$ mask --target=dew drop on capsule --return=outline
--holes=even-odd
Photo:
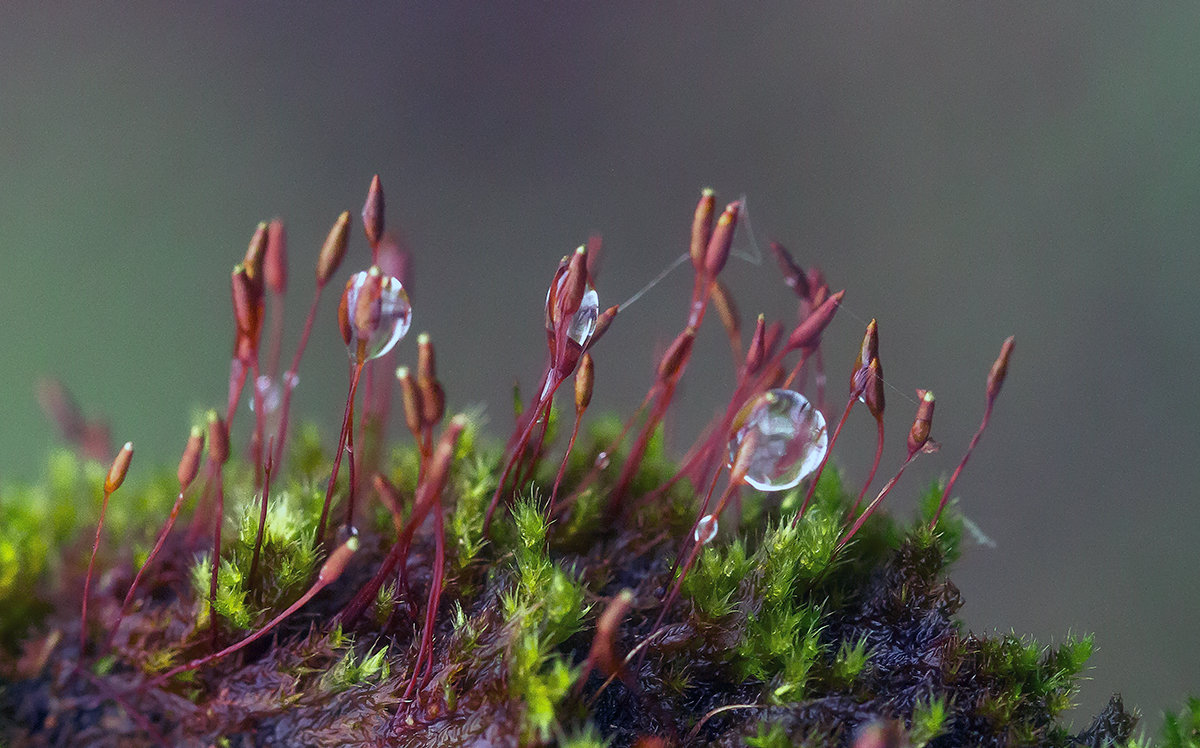
[[[713,514],[706,514],[699,520],[694,531],[694,538],[695,542],[701,545],[706,545],[714,538],[718,530],[718,520]]]
[[[573,316],[567,330],[567,336],[581,347],[585,346],[595,330],[599,312],[598,295],[592,283],[588,281],[578,309]],[[547,332],[553,335],[555,331],[550,311],[551,295],[548,290],[547,295],[545,320]],[[554,296],[563,292],[566,279],[565,273],[558,281]]]
[[[731,462],[744,440],[753,432],[755,436],[755,445],[745,481],[757,489],[770,492],[790,489],[815,470],[825,456],[828,446],[826,425],[823,415],[801,394],[787,389],[774,389],[760,395],[746,404],[735,420],[730,446]]]
[[[381,281],[378,323],[375,326],[366,345],[365,360],[378,358],[386,354],[407,333],[411,322],[412,310],[407,293],[398,279],[389,275],[382,275]],[[357,273],[347,282],[346,295],[346,304],[352,319],[358,305],[359,295],[367,283],[372,273],[381,273],[376,267],[370,270]],[[354,360],[357,356],[358,339],[352,335],[348,348],[349,355]]]

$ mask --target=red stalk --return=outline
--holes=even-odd
[[[256,585],[260,553],[264,535],[273,466],[271,455],[273,444],[268,444],[267,461],[264,467],[264,479],[260,499],[260,514],[250,569],[248,577],[247,588],[252,591]]]
[[[910,452],[897,472],[882,489],[877,496],[858,517],[852,526],[838,542],[836,547],[840,549],[853,537],[884,498],[891,490],[900,478],[908,465],[921,451]]]
[[[111,465],[103,486],[101,511],[99,517],[92,551],[85,579],[81,605],[80,656],[82,656],[86,646],[86,627],[88,602],[95,561],[98,550],[103,525],[109,500],[111,496],[123,482],[133,454],[133,446],[131,442],[127,442],[121,449]]]
[[[151,566],[164,544],[177,519],[186,491],[194,480],[198,472],[200,456],[204,443],[204,431],[198,427],[193,427],[177,470],[177,476],[179,483],[179,491],[166,522],[146,560],[136,574],[125,597],[116,620],[111,629],[106,646],[110,647],[132,600],[139,583],[147,568]]]
[[[1005,378],[1009,361],[1014,345],[1014,338],[1010,336],[1004,342],[1000,353],[989,373],[987,385],[987,396],[985,410],[980,424],[972,438],[964,455],[943,490],[939,505],[930,525],[931,532],[935,529],[941,514],[950,496],[950,492],[978,443],[990,420],[995,401]]]
[[[799,510],[793,519],[792,526],[796,526],[806,510],[815,492],[820,477],[841,431],[854,405],[857,401],[857,396],[852,393],[843,412],[827,445],[826,451],[811,478],[809,487]]]
[[[322,286],[318,285],[313,296],[298,346],[288,371],[284,374],[282,382],[283,392],[278,430],[275,441],[275,448],[272,458],[274,465],[280,465],[288,433],[288,426],[290,407],[293,392],[298,381],[298,367],[304,352],[313,328],[321,294]]]
[[[325,286],[341,264],[347,248],[350,215],[348,211],[343,211],[336,220],[320,250],[316,267],[316,287],[301,336],[289,370],[283,377],[283,397],[281,405],[281,412],[273,461],[276,466],[282,465],[282,457],[288,433],[288,421],[293,390],[298,382],[298,368],[312,331],[321,294]]]
[[[325,535],[330,507],[338,475],[352,425],[353,411],[353,403],[361,374],[365,364],[364,358],[361,354],[365,347],[365,341],[359,341],[360,354],[352,375],[334,462],[328,484],[325,498],[315,538],[316,543],[320,546],[324,544]],[[351,494],[353,489],[351,482]]]
[[[223,482],[223,465],[229,457],[229,434],[227,426],[214,411],[209,411],[209,464],[214,476],[216,491],[216,516],[214,526],[214,540],[211,561],[211,569],[209,603],[210,625],[213,649],[217,646],[218,629],[217,614],[215,608],[219,569],[224,497]]]
[[[884,442],[884,424],[881,417],[877,421],[877,445],[873,462],[871,469],[857,498],[850,511],[849,516],[854,516],[859,506],[874,478],[881,460]]]
[[[547,517],[552,516],[559,488],[567,467],[568,461],[576,441],[582,418],[590,402],[594,386],[594,364],[590,353],[585,352],[581,359],[579,367],[575,375],[575,417],[573,429],[555,480],[550,499],[546,512]]]
[[[402,535],[392,547],[374,577],[360,589],[350,602],[335,618],[335,623],[347,627],[357,620],[375,598],[384,581],[394,573],[398,564],[406,557],[408,544],[434,505],[440,503],[440,497],[448,478],[458,440],[467,423],[465,416],[459,415],[452,419],[444,431],[426,471],[419,483],[412,513]]]

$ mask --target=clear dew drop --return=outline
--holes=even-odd
[[[751,433],[755,434],[756,444],[745,480],[753,487],[763,491],[773,492],[792,488],[817,468],[827,452],[828,444],[826,424],[823,415],[802,395],[791,390],[774,389],[760,395],[746,404],[735,420],[730,446],[731,462],[742,443]]]
[[[706,514],[699,520],[693,533],[695,542],[701,545],[705,545],[712,541],[716,535],[718,530],[718,520],[713,514]]]
[[[600,451],[596,456],[594,464],[597,469],[602,470],[607,469],[610,463],[610,459],[608,453],[604,451]]]
[[[587,285],[579,307],[573,316],[567,330],[567,336],[582,347],[588,342],[595,330],[599,312],[599,304],[598,295],[590,280]],[[553,340],[554,328],[550,311],[551,295],[548,290],[547,295],[545,321],[547,330]],[[559,279],[555,295],[563,291],[566,278],[565,274]]]
[[[593,286],[589,283],[582,299],[580,307],[576,312],[567,331],[568,337],[583,346],[585,345],[595,331],[599,310],[598,295]]]
[[[406,335],[411,323],[412,311],[408,296],[400,281],[393,276],[383,275],[381,281],[380,304],[378,321],[366,344],[365,359],[370,360],[383,356]],[[359,272],[349,279],[346,289],[346,303],[352,322],[361,292],[372,272],[379,273],[377,267],[371,270]],[[357,359],[358,340],[353,336],[347,348],[351,359]]]

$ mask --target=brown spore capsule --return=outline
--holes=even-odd
[[[350,211],[343,211],[336,220],[327,237],[320,251],[316,268],[316,279],[318,287],[323,287],[337,270],[343,259],[347,249],[350,220]]]
[[[788,350],[815,348],[820,342],[822,334],[835,315],[845,293],[844,289],[829,297],[800,323],[788,338]]]
[[[367,239],[373,248],[379,244],[384,232],[384,224],[385,202],[380,177],[376,174],[373,178],[369,187],[368,194],[362,210],[362,218]]]
[[[208,422],[208,450],[210,459],[219,464],[223,464],[228,460],[230,452],[228,429],[223,419],[214,411],[209,411],[207,416]]]
[[[1009,362],[1015,343],[1014,336],[1009,336],[1002,345],[1000,353],[990,369],[987,381],[987,399],[995,399],[998,395],[1007,373]]]
[[[104,487],[105,492],[110,494],[116,491],[124,481],[133,455],[133,442],[126,442],[118,453],[111,465],[106,477]]]
[[[181,491],[186,490],[194,480],[198,473],[200,460],[205,441],[204,436],[204,430],[198,426],[194,426],[191,430],[190,435],[177,468],[177,476]]]
[[[932,417],[934,412],[935,400],[933,392],[918,389],[917,393],[919,400],[918,409],[908,436],[907,445],[910,454],[923,450],[929,441]]]

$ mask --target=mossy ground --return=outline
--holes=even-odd
[[[433,549],[421,534],[408,564],[408,593],[386,586],[367,615],[349,630],[329,624],[386,553],[391,517],[378,507],[363,528],[362,546],[345,575],[254,648],[151,688],[138,688],[151,676],[208,650],[206,606],[200,584],[206,541],[178,532],[107,653],[90,643],[80,676],[76,608],[89,512],[71,518],[66,507],[86,507],[102,470],[64,454],[53,459],[46,487],[6,493],[3,547],[4,599],[4,733],[11,745],[154,745],[142,718],[174,745],[631,745],[648,735],[681,745],[848,745],[858,730],[879,720],[898,720],[912,745],[1136,745],[1132,719],[1115,703],[1090,729],[1075,732],[1060,722],[1091,649],[1091,638],[1069,639],[1052,648],[1021,638],[967,633],[955,616],[963,601],[945,574],[958,549],[960,525],[948,514],[933,534],[924,527],[939,494],[931,489],[922,505],[926,520],[908,526],[878,514],[841,553],[834,550],[850,503],[834,471],[825,471],[813,505],[794,528],[791,521],[799,495],[745,494],[740,528],[727,527],[704,549],[662,627],[650,638],[680,541],[690,529],[693,492],[681,484],[658,509],[645,508],[614,524],[601,517],[604,477],[548,526],[543,514],[548,474],[482,539],[482,517],[501,457],[472,438],[464,440],[446,500],[451,553],[436,627],[432,668],[412,700],[401,698],[411,676]],[[256,513],[247,470],[234,470],[230,493],[244,509],[229,513],[218,609],[225,644],[266,622],[302,592],[317,565],[312,535],[321,495],[313,443],[300,441],[291,478],[272,494],[261,582],[248,590],[245,572]],[[89,643],[104,641],[138,561],[143,559],[172,491],[166,476],[130,486],[115,497],[90,622]],[[616,679],[598,668],[579,682],[599,614],[609,600],[628,587],[634,600],[613,642],[618,658],[635,653]],[[566,491],[591,467],[613,427],[602,423],[572,461]],[[1196,745],[1197,703],[1169,724],[1166,745]],[[413,454],[395,452],[392,475],[411,503]],[[638,484],[658,485],[671,468],[659,451],[649,453]]]
[[[382,440],[390,410],[387,350],[408,331],[412,310],[399,277],[407,263],[385,231],[383,191],[376,175],[361,214],[373,264],[346,283],[337,318],[354,370],[334,460],[313,428],[267,434],[266,399],[256,394],[253,436],[235,442],[231,463],[229,430],[249,372],[257,394],[283,382],[281,424],[321,295],[346,255],[351,213],[341,213],[316,259],[318,289],[291,370],[277,380],[274,362],[260,390],[259,352],[266,296],[281,313],[287,251],[282,222],[261,223],[230,279],[236,332],[226,418],[207,414],[207,466],[195,482],[204,432],[194,428],[177,472],[137,469],[122,488],[132,446],[108,470],[64,452],[54,455],[44,484],[0,489],[0,738],[13,746],[697,746],[1140,746],[1133,719],[1116,699],[1082,731],[1061,722],[1093,644],[1086,636],[1048,647],[1016,636],[969,633],[955,616],[963,602],[948,576],[963,529],[953,510],[941,512],[952,485],[931,487],[911,524],[857,507],[834,469],[814,468],[836,441],[803,395],[786,389],[815,354],[817,402],[824,401],[820,340],[841,302],[817,268],[802,269],[781,245],[772,244],[784,283],[797,295],[800,322],[794,328],[760,317],[746,347],[730,291],[717,278],[731,253],[742,200],[717,213],[712,190],[701,193],[688,252],[695,278],[686,327],[665,350],[637,425],[627,435],[616,418],[594,420],[570,453],[558,494],[556,386],[573,378],[577,419],[592,398],[591,350],[622,307],[599,310],[586,244],[562,260],[545,297],[548,368],[504,450],[490,446],[468,414],[447,419],[431,338],[418,334],[416,371],[396,370],[413,447]],[[702,435],[682,468],[666,456],[661,427],[710,301],[729,336],[739,377],[724,416]],[[884,385],[876,321],[870,322],[851,373],[847,413],[860,400],[883,429]],[[934,395],[922,390],[908,438],[909,461],[930,447]],[[1166,723],[1165,746],[1200,744],[1200,702],[1190,701],[1183,715]],[[986,412],[959,469],[985,429],[1014,348],[1009,338],[988,375]],[[64,392],[51,388],[51,411],[64,434],[87,434],[87,423]],[[94,578],[87,573],[102,484],[111,496]],[[761,457],[770,495],[742,486]],[[702,495],[727,469],[730,487],[712,507]],[[172,533],[164,523],[180,485],[186,508]],[[276,437],[289,446],[283,460],[266,458]],[[353,407],[363,369],[361,428]],[[79,610],[85,577],[91,580],[86,614]],[[816,483],[814,501],[804,499],[804,475]]]

